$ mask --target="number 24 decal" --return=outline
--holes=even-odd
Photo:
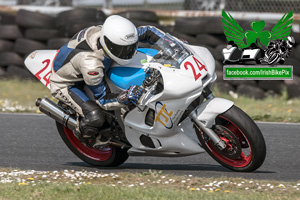
[[[40,70],[40,71],[35,74],[35,76],[39,79],[37,80],[41,80],[42,78],[40,77],[41,73],[45,71],[49,65],[50,63],[50,59],[47,59],[43,61],[42,64],[45,64],[46,62],[46,66]],[[46,82],[46,87],[50,82],[50,77],[51,69],[47,74],[42,77],[44,78],[42,79]]]
[[[199,72],[197,73],[195,68],[193,64],[190,62],[188,61],[184,63],[184,66],[186,70],[190,69],[187,67],[190,66],[193,72],[193,74],[196,82],[201,76],[201,73]],[[207,71],[206,67],[198,60],[193,56],[193,58],[199,70],[202,71],[204,69],[206,71]]]

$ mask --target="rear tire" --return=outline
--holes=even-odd
[[[73,131],[67,128],[61,124],[57,122],[56,121],[56,125],[59,133],[64,142],[73,153],[79,158],[85,162],[91,165],[105,167],[114,167],[118,166],[122,164],[126,161],[128,157],[127,150],[112,146],[110,146],[101,150],[99,149],[89,147],[81,143],[78,139],[73,133]]]
[[[226,112],[221,114],[216,117],[216,125],[219,125],[219,127],[224,127],[227,131],[224,131],[225,135],[230,131],[235,136],[231,137],[229,133],[226,137],[220,134],[219,137],[225,141],[227,141],[227,146],[225,150],[219,150],[206,135],[204,132],[195,127],[198,139],[203,147],[209,154],[213,158],[222,165],[229,169],[239,172],[250,172],[255,170],[259,168],[263,163],[265,159],[266,153],[266,147],[264,139],[259,129],[252,119],[245,113],[237,107],[233,106]],[[237,152],[234,156],[232,152]]]
[[[274,52],[275,53],[271,53],[271,55],[269,57],[268,64],[271,65],[277,62],[278,58],[279,58],[278,54]]]

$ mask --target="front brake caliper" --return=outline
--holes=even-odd
[[[214,148],[221,154],[231,159],[240,159],[241,151],[242,153],[241,145],[238,138],[227,128],[221,125],[215,125],[214,124],[213,129],[215,132],[220,138],[220,139],[224,141],[226,145],[226,148],[222,150],[221,151],[218,147]]]

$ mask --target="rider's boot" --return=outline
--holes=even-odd
[[[105,117],[103,113],[96,103],[93,101],[89,100],[89,101],[84,102],[81,107],[84,116],[80,116],[78,120],[79,121],[79,125],[74,131],[75,136],[81,141],[85,143],[90,146],[94,145],[96,141],[96,139],[105,121]]]
[[[92,137],[97,135],[105,121],[105,118],[103,113],[96,103],[94,101],[90,100],[85,102],[81,105],[84,116],[79,119],[79,126],[84,135]]]

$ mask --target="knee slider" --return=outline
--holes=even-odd
[[[95,127],[96,127],[100,128],[103,124],[105,121],[103,114],[101,111],[102,110],[96,110],[89,112],[85,117],[85,118],[88,123],[88,125]]]

